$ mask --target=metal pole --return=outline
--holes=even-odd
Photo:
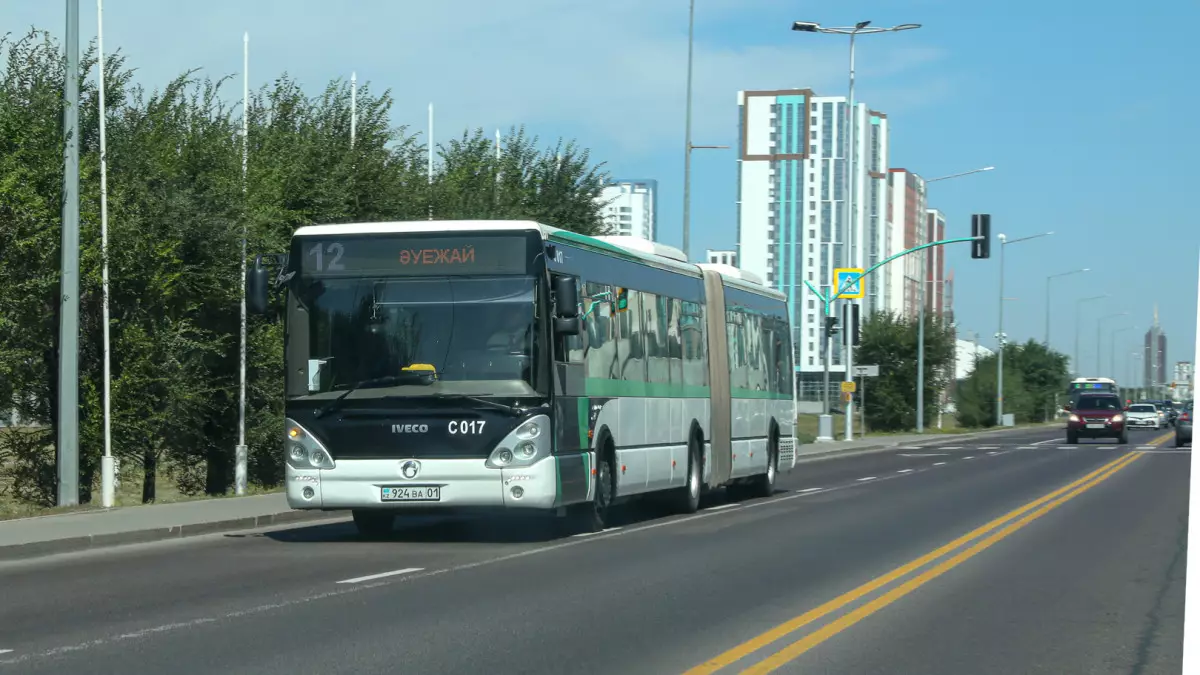
[[[1101,361],[1102,339],[1102,320],[1097,322],[1097,335],[1096,358],[1096,369],[1097,377],[1101,372]]]
[[[854,238],[853,220],[855,213],[853,204],[855,193],[856,177],[852,169],[857,148],[855,144],[856,112],[854,99],[855,77],[855,33],[850,34],[849,71],[849,95],[847,105],[848,116],[847,149],[844,168],[846,181],[844,238],[843,251],[843,266],[855,266],[855,260],[853,244]],[[843,304],[845,308],[846,324],[843,328],[845,350],[843,362],[844,370],[844,381],[853,383],[853,336],[849,325],[852,318],[852,307],[856,302],[848,298]],[[853,395],[846,401],[844,440],[849,441],[853,440]],[[862,290],[862,279],[858,286]]]
[[[1051,284],[1052,276],[1048,276],[1046,280],[1045,307],[1045,315],[1044,320],[1045,324],[1044,335],[1044,345],[1049,348],[1050,338],[1050,324],[1051,318],[1050,313],[1051,291]]]
[[[996,426],[1003,426],[1003,361],[1005,344],[1003,328],[1004,306],[1004,257],[1006,238],[1002,233],[999,237],[1000,248],[999,255],[1000,270],[999,279],[999,294],[998,298],[999,306],[998,335],[997,372],[996,407]]]
[[[916,413],[917,411],[916,429],[917,433],[924,433],[924,388],[925,374],[924,370],[925,352],[925,332],[927,271],[926,266],[929,249],[921,251],[921,269],[919,279],[918,339],[917,356]],[[924,214],[926,221],[926,229],[928,229],[928,215]],[[929,240],[927,231],[925,243]]]
[[[434,162],[434,147],[433,143],[434,123],[434,107],[432,101],[428,107],[428,128],[427,151],[427,183],[429,187],[430,199],[429,206],[428,219],[433,221],[433,206],[432,193]]]
[[[241,250],[240,337],[238,443],[235,449],[235,494],[244,495],[246,491],[248,455],[245,439],[247,384],[247,317],[246,288],[248,231],[247,216],[243,215]],[[242,176],[244,201],[247,196],[249,88],[248,74],[249,52],[249,37],[246,31],[243,41],[243,109],[242,132]]]
[[[831,412],[830,387],[830,366],[831,360],[832,338],[828,326],[828,318],[830,315],[830,307],[833,301],[826,303],[825,316],[825,326],[823,327],[824,357],[824,414],[828,416]]]
[[[357,83],[356,72],[352,72],[351,81],[351,104],[350,133],[350,147],[354,148],[356,137],[356,126],[357,118],[356,97]]]
[[[682,234],[682,248],[686,259],[690,260],[690,180],[691,176],[690,155],[692,148],[692,137],[691,133],[692,121],[693,58],[694,36],[694,20],[695,0],[690,0],[689,5],[688,40],[685,122],[685,151],[683,197]],[[828,415],[828,400],[825,407]]]
[[[103,46],[103,0],[97,0],[98,35],[97,33],[99,83],[98,88],[99,117],[100,168],[101,224],[103,367],[103,455],[101,459],[101,483],[102,507],[109,508],[115,504],[115,469],[111,449],[111,359],[108,237],[107,180],[106,133],[105,60]]]
[[[79,498],[78,392],[79,308],[79,102],[79,0],[66,0],[66,55],[64,125],[65,143],[63,196],[61,219],[60,341],[59,348],[57,431],[57,502],[59,506],[76,505]]]

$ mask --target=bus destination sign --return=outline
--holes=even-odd
[[[366,275],[411,276],[526,274],[530,267],[527,238],[504,236],[444,237],[348,236],[340,238],[304,238],[299,240],[302,274],[321,276],[357,276]]]

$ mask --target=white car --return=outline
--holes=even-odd
[[[1132,428],[1145,428],[1160,429],[1165,426],[1165,420],[1154,404],[1132,404],[1126,411],[1126,426]]]

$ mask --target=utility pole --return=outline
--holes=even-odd
[[[79,28],[79,0],[66,0],[66,59],[64,125],[65,143],[63,195],[61,217],[60,331],[58,360],[57,431],[56,457],[57,469],[57,505],[62,506],[76,505],[79,499],[79,437],[78,433],[79,383],[78,355],[79,347]]]

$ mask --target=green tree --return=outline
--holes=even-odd
[[[890,431],[916,428],[916,412],[918,324],[916,320],[907,320],[888,312],[877,312],[868,317],[861,327],[861,345],[856,349],[855,360],[861,364],[878,364],[880,369],[879,377],[870,379],[864,405],[868,427],[873,430]],[[925,415],[924,424],[929,426],[937,416],[938,395],[946,386],[953,361],[954,339],[952,330],[934,314],[927,314],[925,328],[924,388]]]
[[[223,79],[201,78],[191,71],[150,92],[132,84],[132,72],[117,53],[106,60],[113,447],[125,466],[141,471],[142,501],[156,500],[156,481],[165,474],[184,492],[226,493],[231,485],[238,413],[240,257],[244,230],[249,254],[285,251],[295,229],[308,224],[426,219],[431,207],[438,219],[531,219],[588,234],[605,232],[598,198],[606,175],[574,141],[543,147],[522,129],[512,129],[499,150],[477,130],[440,147],[431,183],[420,137],[390,125],[392,95],[358,87],[356,135],[351,140],[349,83],[335,80],[313,97],[286,74],[253,93],[242,137],[243,111],[222,102]],[[34,30],[20,39],[0,38],[0,331],[0,410],[13,409],[36,428],[0,431],[0,489],[41,504],[53,503],[58,332],[64,54],[48,33]],[[81,57],[80,164],[81,203],[80,368],[81,499],[88,501],[102,447],[102,314],[100,281],[98,95],[94,79],[95,52],[89,48]],[[251,316],[248,333],[246,434],[252,483],[272,486],[281,480],[282,326]],[[243,139],[249,158],[243,174]]]
[[[1007,344],[1004,349],[1004,412],[1013,414],[1017,423],[1042,422],[1052,420],[1069,380],[1067,357],[1031,339],[1024,344]],[[980,359],[971,374],[959,383],[956,402],[959,422],[965,426],[991,427],[996,424],[996,378],[997,356],[991,355]]]

